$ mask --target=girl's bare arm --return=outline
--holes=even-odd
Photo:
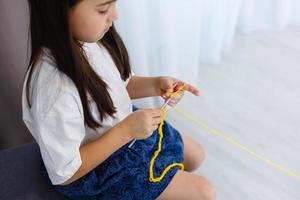
[[[124,123],[119,123],[113,127],[105,133],[99,138],[92,142],[84,145],[80,147],[80,152],[82,163],[80,167],[77,171],[72,177],[61,185],[67,185],[80,178],[92,170],[97,166],[104,161],[117,150],[131,140],[130,134],[128,134],[128,129]],[[122,132],[122,134],[119,133]]]
[[[126,88],[131,99],[136,99],[141,98],[154,96],[158,96],[159,94],[159,90],[158,92],[159,87],[157,86],[159,77],[149,77],[133,76],[128,83]]]

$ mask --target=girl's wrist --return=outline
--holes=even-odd
[[[126,143],[134,139],[132,136],[130,127],[127,124],[125,120],[123,120],[117,124],[114,128],[119,129],[117,130],[123,134],[120,134],[122,138],[122,140]]]
[[[154,88],[155,92],[155,96],[161,96],[160,89],[160,82],[161,76],[156,76],[158,77],[154,77],[154,86],[155,90]]]

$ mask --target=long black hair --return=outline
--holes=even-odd
[[[48,48],[54,58],[57,69],[71,79],[74,83],[79,93],[84,112],[84,120],[87,125],[93,129],[102,126],[93,117],[89,108],[89,104],[87,92],[95,102],[99,112],[101,122],[107,114],[113,118],[116,111],[113,102],[109,94],[107,85],[96,73],[90,65],[79,42],[74,39],[69,28],[69,20],[68,13],[71,8],[75,6],[81,0],[28,0],[29,4],[30,14],[31,53],[30,61],[28,65],[27,72],[29,71],[28,79],[26,83],[26,93],[27,101],[31,108],[30,98],[29,100],[30,81],[32,77],[32,73],[43,52],[43,48]],[[113,25],[102,39],[97,42],[101,44],[108,50],[121,75],[121,79],[125,80],[130,76],[131,70],[128,53],[124,44],[121,38]]]

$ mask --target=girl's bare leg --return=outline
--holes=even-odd
[[[181,133],[184,145],[184,161],[185,171],[191,172],[196,170],[199,168],[203,161],[205,157],[205,153],[203,147],[198,143],[190,138],[188,135]]]
[[[208,181],[208,180],[203,177],[185,171],[179,170],[177,172],[170,183],[160,196],[156,199],[159,200],[215,200],[216,196],[213,188],[209,182]]]

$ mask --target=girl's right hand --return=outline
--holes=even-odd
[[[162,117],[163,113],[161,109],[140,109],[134,112],[133,112],[125,118],[122,122],[127,130],[129,130],[125,132],[128,133],[131,140],[134,139],[140,140],[141,139],[145,139],[151,136],[156,129],[157,129]]]

